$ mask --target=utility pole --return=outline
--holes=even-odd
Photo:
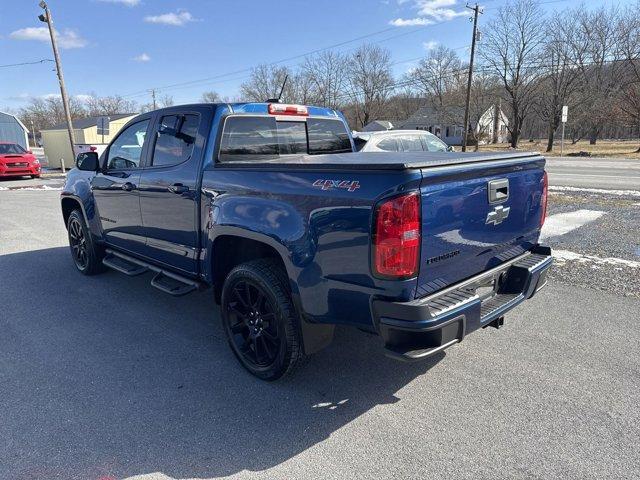
[[[156,89],[150,89],[149,92],[151,93],[152,99],[153,110],[155,110],[157,109],[156,96]]]
[[[43,9],[45,13],[38,16],[39,20],[47,24],[50,35],[52,46],[60,88],[67,126],[72,156],[74,155],[74,147],[75,143],[74,139],[73,128],[70,111],[68,97],[64,80],[60,58],[58,50],[51,12],[48,7],[45,1],[41,0],[38,5]]]
[[[473,32],[470,57],[467,88],[466,97],[464,121],[464,127],[462,151],[466,152],[467,141],[469,125],[469,118],[470,102],[473,68],[474,62],[475,48],[477,37],[477,22],[479,14],[483,13],[476,2],[475,7],[465,6],[474,12],[473,23]]]
[[[32,129],[32,137],[33,147],[37,147],[36,140],[36,134],[35,127],[33,119],[30,119],[30,121]]]

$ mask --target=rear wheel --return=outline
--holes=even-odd
[[[94,243],[83,216],[81,210],[73,210],[69,216],[67,223],[68,236],[72,257],[78,270],[85,275],[93,275],[104,270],[102,262],[102,252]]]
[[[222,319],[228,341],[235,355],[246,369],[254,375],[264,380],[272,381],[291,373],[304,357],[298,327],[298,319],[286,283],[286,276],[279,265],[271,260],[265,259],[248,262],[235,267],[226,278],[223,288],[221,305]]]

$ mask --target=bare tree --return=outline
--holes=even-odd
[[[577,24],[576,34],[571,38],[570,49],[570,57],[579,75],[582,97],[581,110],[583,114],[581,118],[582,123],[588,127],[590,144],[595,144],[600,134],[604,124],[612,120],[613,116],[613,98],[620,93],[621,81],[624,70],[619,44],[621,19],[619,10],[615,8],[609,9],[603,8],[593,11],[588,11],[582,8],[569,11],[568,15],[575,17]]]
[[[474,76],[471,89],[471,99],[469,113],[470,124],[474,127],[471,133],[471,138],[475,145],[475,151],[478,151],[480,142],[484,140],[490,141],[489,131],[500,123],[495,121],[494,115],[501,115],[501,111],[496,111],[496,102],[499,97],[500,86],[495,76],[481,72],[477,72]],[[457,104],[462,106],[465,90],[463,86],[458,91],[458,97]],[[459,119],[457,124],[462,123]]]
[[[431,99],[434,105],[443,108],[449,103],[451,103],[451,97],[457,93],[462,84],[462,79],[464,72],[461,61],[455,51],[442,45],[438,45],[436,48],[430,51],[426,58],[422,59],[414,70],[408,75],[418,87],[420,92]]]
[[[20,109],[19,115],[23,122],[31,123],[31,121],[41,129],[45,129],[65,122],[65,116],[62,101],[59,96],[50,96],[48,97],[35,97],[31,98],[26,106]],[[71,117],[73,119],[86,117],[87,113],[83,103],[76,97],[70,97],[69,102]]]
[[[291,72],[286,66],[277,67],[264,64],[257,67],[252,70],[250,79],[241,85],[241,95],[245,101],[251,101],[262,102],[272,98],[278,98],[286,77],[291,77]],[[283,99],[290,100],[290,91],[291,85],[288,80],[283,95]]]
[[[577,33],[578,24],[574,15],[559,15],[551,19],[546,29],[546,40],[543,48],[543,52],[546,64],[542,67],[546,73],[540,81],[538,98],[535,105],[541,120],[547,124],[547,144],[546,151],[550,152],[553,148],[555,134],[560,124],[563,105],[577,106],[577,99],[575,93],[580,85],[578,71],[574,66],[571,57],[571,45]]]
[[[85,102],[88,116],[105,116],[123,113],[131,113],[137,111],[137,104],[133,101],[127,100],[119,95],[101,97],[93,94]]]
[[[640,19],[637,14],[637,10],[640,6],[640,1],[634,6],[628,7],[623,13],[621,17],[619,37],[619,48],[625,67],[625,74],[622,83],[622,96],[621,100],[617,102],[618,109],[629,126],[637,129],[640,136]],[[640,154],[640,146],[635,152]]]
[[[302,67],[302,71],[310,82],[313,90],[312,94],[317,104],[335,109],[340,108],[344,101],[344,92],[347,84],[348,76],[348,58],[340,53],[331,51],[325,51],[313,57],[306,57]]]
[[[349,96],[356,108],[357,127],[362,127],[380,116],[384,104],[392,89],[393,81],[391,70],[390,52],[378,46],[365,44],[356,50],[351,57],[348,75],[349,91]]]
[[[511,137],[511,147],[517,147],[524,121],[531,111],[536,94],[537,80],[544,72],[540,65],[540,51],[545,38],[545,30],[540,26],[544,21],[544,15],[538,3],[525,0],[517,0],[500,8],[496,17],[489,24],[479,49],[479,54],[485,66],[500,79],[504,87],[507,102],[510,108],[508,129]]]
[[[222,99],[218,93],[214,91],[206,91],[202,93],[201,97],[201,101],[205,103],[218,103],[222,101]]]

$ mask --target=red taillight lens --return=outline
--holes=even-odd
[[[270,103],[268,106],[268,110],[269,114],[280,115],[289,115],[304,116],[308,116],[308,110],[306,106],[299,105]]]
[[[97,150],[97,147],[93,146],[90,146],[89,149],[89,151],[94,152],[98,151]]]
[[[420,197],[416,192],[384,201],[377,206],[373,236],[373,263],[374,273],[382,277],[407,278],[416,276],[418,269],[420,246]]]
[[[548,185],[548,178],[546,170],[543,175],[543,187],[541,199],[541,212],[540,227],[543,226],[546,218],[547,212]]]

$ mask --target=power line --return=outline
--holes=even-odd
[[[10,64],[0,65],[0,68],[5,68],[12,67],[29,65],[42,64],[46,62],[54,62],[54,60],[50,59],[43,59],[41,60],[35,61]]]
[[[339,47],[394,30],[399,27],[391,27],[347,40],[321,48],[309,51],[289,57],[265,64],[268,66],[273,66],[299,59]],[[250,72],[256,65],[234,71],[203,78],[157,87],[152,87],[156,90],[171,90],[183,87],[191,87],[203,83],[209,83],[210,81],[242,73]],[[404,32],[373,42],[375,44],[384,42],[407,35],[413,34],[438,25],[448,22],[448,19],[428,25]],[[148,94],[149,88],[133,92],[122,96],[126,98],[143,96]]]

